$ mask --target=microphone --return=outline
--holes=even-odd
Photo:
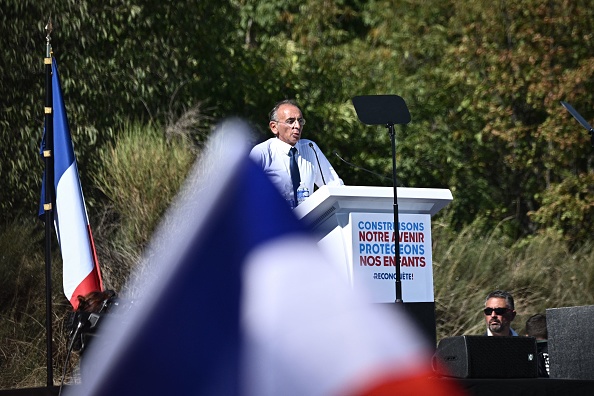
[[[311,143],[310,141],[309,146],[313,151],[315,155],[320,172],[322,179],[324,185],[326,185],[326,183],[323,174],[321,166],[319,160],[316,150],[315,150],[312,141]]]
[[[561,102],[561,103],[580,124],[588,131],[591,136],[591,144],[593,148],[594,146],[594,129],[569,103],[562,101]]]
[[[343,162],[352,167],[365,171],[381,178],[388,179],[386,180],[391,180],[393,179],[372,171],[356,165],[349,162],[345,160],[338,154],[336,150],[333,151],[333,152],[335,156],[336,156]]]

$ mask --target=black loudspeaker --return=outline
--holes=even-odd
[[[548,349],[550,361],[550,378],[557,378],[594,380],[594,306],[578,306],[574,307],[554,308],[546,310],[548,336]]]
[[[531,337],[465,336],[443,338],[439,343],[436,352],[433,357],[433,368],[436,373],[441,375],[460,378],[537,378],[537,358],[536,339]]]

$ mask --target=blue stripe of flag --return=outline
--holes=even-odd
[[[170,269],[173,273],[162,287],[163,292],[152,306],[143,306],[143,301],[139,302],[138,309],[151,311],[149,316],[131,315],[130,320],[137,321],[133,326],[140,331],[127,336],[127,341],[116,344],[118,359],[110,358],[110,364],[102,365],[101,379],[93,385],[92,394],[150,394],[227,395],[239,394],[240,362],[242,339],[240,329],[240,299],[242,291],[242,266],[247,255],[259,245],[283,236],[303,233],[304,227],[296,218],[271,182],[258,166],[248,158],[246,153],[245,158],[235,166],[236,171],[225,183],[222,194],[216,197],[216,206],[201,208],[208,212],[206,221],[197,230],[191,226],[177,230],[180,236],[189,233],[190,242],[178,263],[171,263]],[[95,348],[92,362],[100,362],[107,358],[100,354],[109,348]],[[111,336],[95,343],[108,344],[115,341]],[[94,370],[83,363],[83,385],[85,381],[84,374]],[[116,331],[126,331],[117,325],[111,328]]]

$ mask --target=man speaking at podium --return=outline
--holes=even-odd
[[[251,158],[260,165],[285,198],[297,204],[297,190],[302,183],[308,189],[309,193],[313,193],[314,184],[319,187],[323,185],[345,185],[319,148],[316,143],[310,140],[301,138],[305,120],[300,109],[293,100],[284,100],[277,103],[269,114],[269,128],[275,136],[255,146],[250,153]]]

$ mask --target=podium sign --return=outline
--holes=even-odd
[[[392,214],[374,213],[351,213],[350,220],[352,227],[352,244],[353,248],[352,283],[353,287],[366,289],[374,302],[383,302],[390,303],[395,301],[395,249],[400,248],[402,293],[403,300],[407,302],[434,302],[432,267],[431,234],[430,214],[399,214],[399,232],[400,244],[396,243],[396,235]]]
[[[421,303],[434,302],[432,262],[431,217],[453,200],[450,190],[444,189],[412,188],[398,188],[398,199],[400,231],[400,244],[395,243],[394,221],[393,188],[387,187],[355,186],[324,186],[312,194],[308,199],[294,210],[296,216],[312,226],[318,245],[337,269],[350,283],[353,287],[366,289],[373,302],[384,303],[393,303],[395,299],[395,248],[399,246],[401,258],[401,268],[402,296],[405,303]]]

